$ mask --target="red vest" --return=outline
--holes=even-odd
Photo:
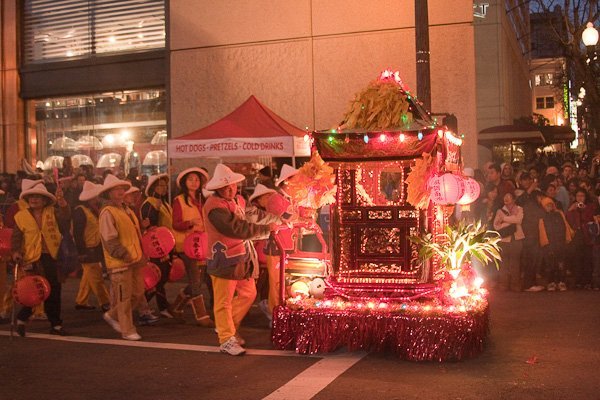
[[[242,260],[247,253],[246,248],[246,241],[240,239],[228,237],[222,234],[213,226],[208,217],[211,210],[218,208],[226,209],[240,219],[245,219],[245,201],[240,195],[236,196],[237,204],[234,200],[229,201],[215,195],[211,195],[206,201],[203,210],[204,227],[208,238],[208,259],[207,263],[216,262],[218,257],[218,252],[223,252],[226,260],[226,264],[236,263]]]

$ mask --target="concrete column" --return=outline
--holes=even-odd
[[[19,96],[19,77],[17,60],[18,36],[18,0],[3,0],[0,4],[0,172],[14,173],[21,168],[20,161],[25,155],[25,134],[24,103]]]

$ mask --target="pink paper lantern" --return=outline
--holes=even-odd
[[[465,177],[463,179],[465,186],[465,190],[464,194],[457,203],[461,205],[467,205],[472,203],[477,200],[480,195],[480,186],[478,182],[471,178]]]
[[[142,237],[142,245],[144,253],[151,258],[161,258],[166,257],[175,246],[175,239],[172,232],[167,227],[156,227],[148,230]]]
[[[203,261],[207,259],[208,253],[208,240],[206,232],[194,232],[185,238],[183,246],[185,254],[190,258]]]
[[[460,176],[449,173],[444,173],[446,174],[431,178],[428,184],[430,191],[430,197],[432,202],[439,205],[443,205],[456,204],[465,193],[465,185],[464,181]]]
[[[145,290],[151,290],[157,285],[161,278],[161,272],[159,268],[156,264],[149,262],[142,269],[142,278],[143,276]]]
[[[34,307],[44,302],[48,297],[50,293],[50,284],[45,278],[39,275],[29,275],[18,280],[15,284],[13,290],[13,297],[18,303],[26,307]]]

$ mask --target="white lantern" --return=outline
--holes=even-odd
[[[480,195],[480,186],[478,182],[473,179],[468,177],[464,177],[463,179],[465,186],[465,191],[463,196],[459,200],[456,204],[463,205],[467,205],[472,203],[477,200]]]
[[[449,173],[447,173],[440,176],[434,177],[430,179],[428,184],[430,191],[430,197],[432,202],[439,205],[448,205],[457,203],[465,193],[465,184],[463,179],[459,176]]]

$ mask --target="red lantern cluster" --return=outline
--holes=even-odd
[[[143,276],[145,290],[151,290],[157,285],[161,278],[161,272],[159,268],[156,264],[148,262],[142,269],[142,278]]]
[[[34,307],[44,302],[48,297],[50,293],[50,284],[45,278],[39,275],[29,275],[18,280],[15,284],[13,290],[13,298],[20,304],[26,307]]]

